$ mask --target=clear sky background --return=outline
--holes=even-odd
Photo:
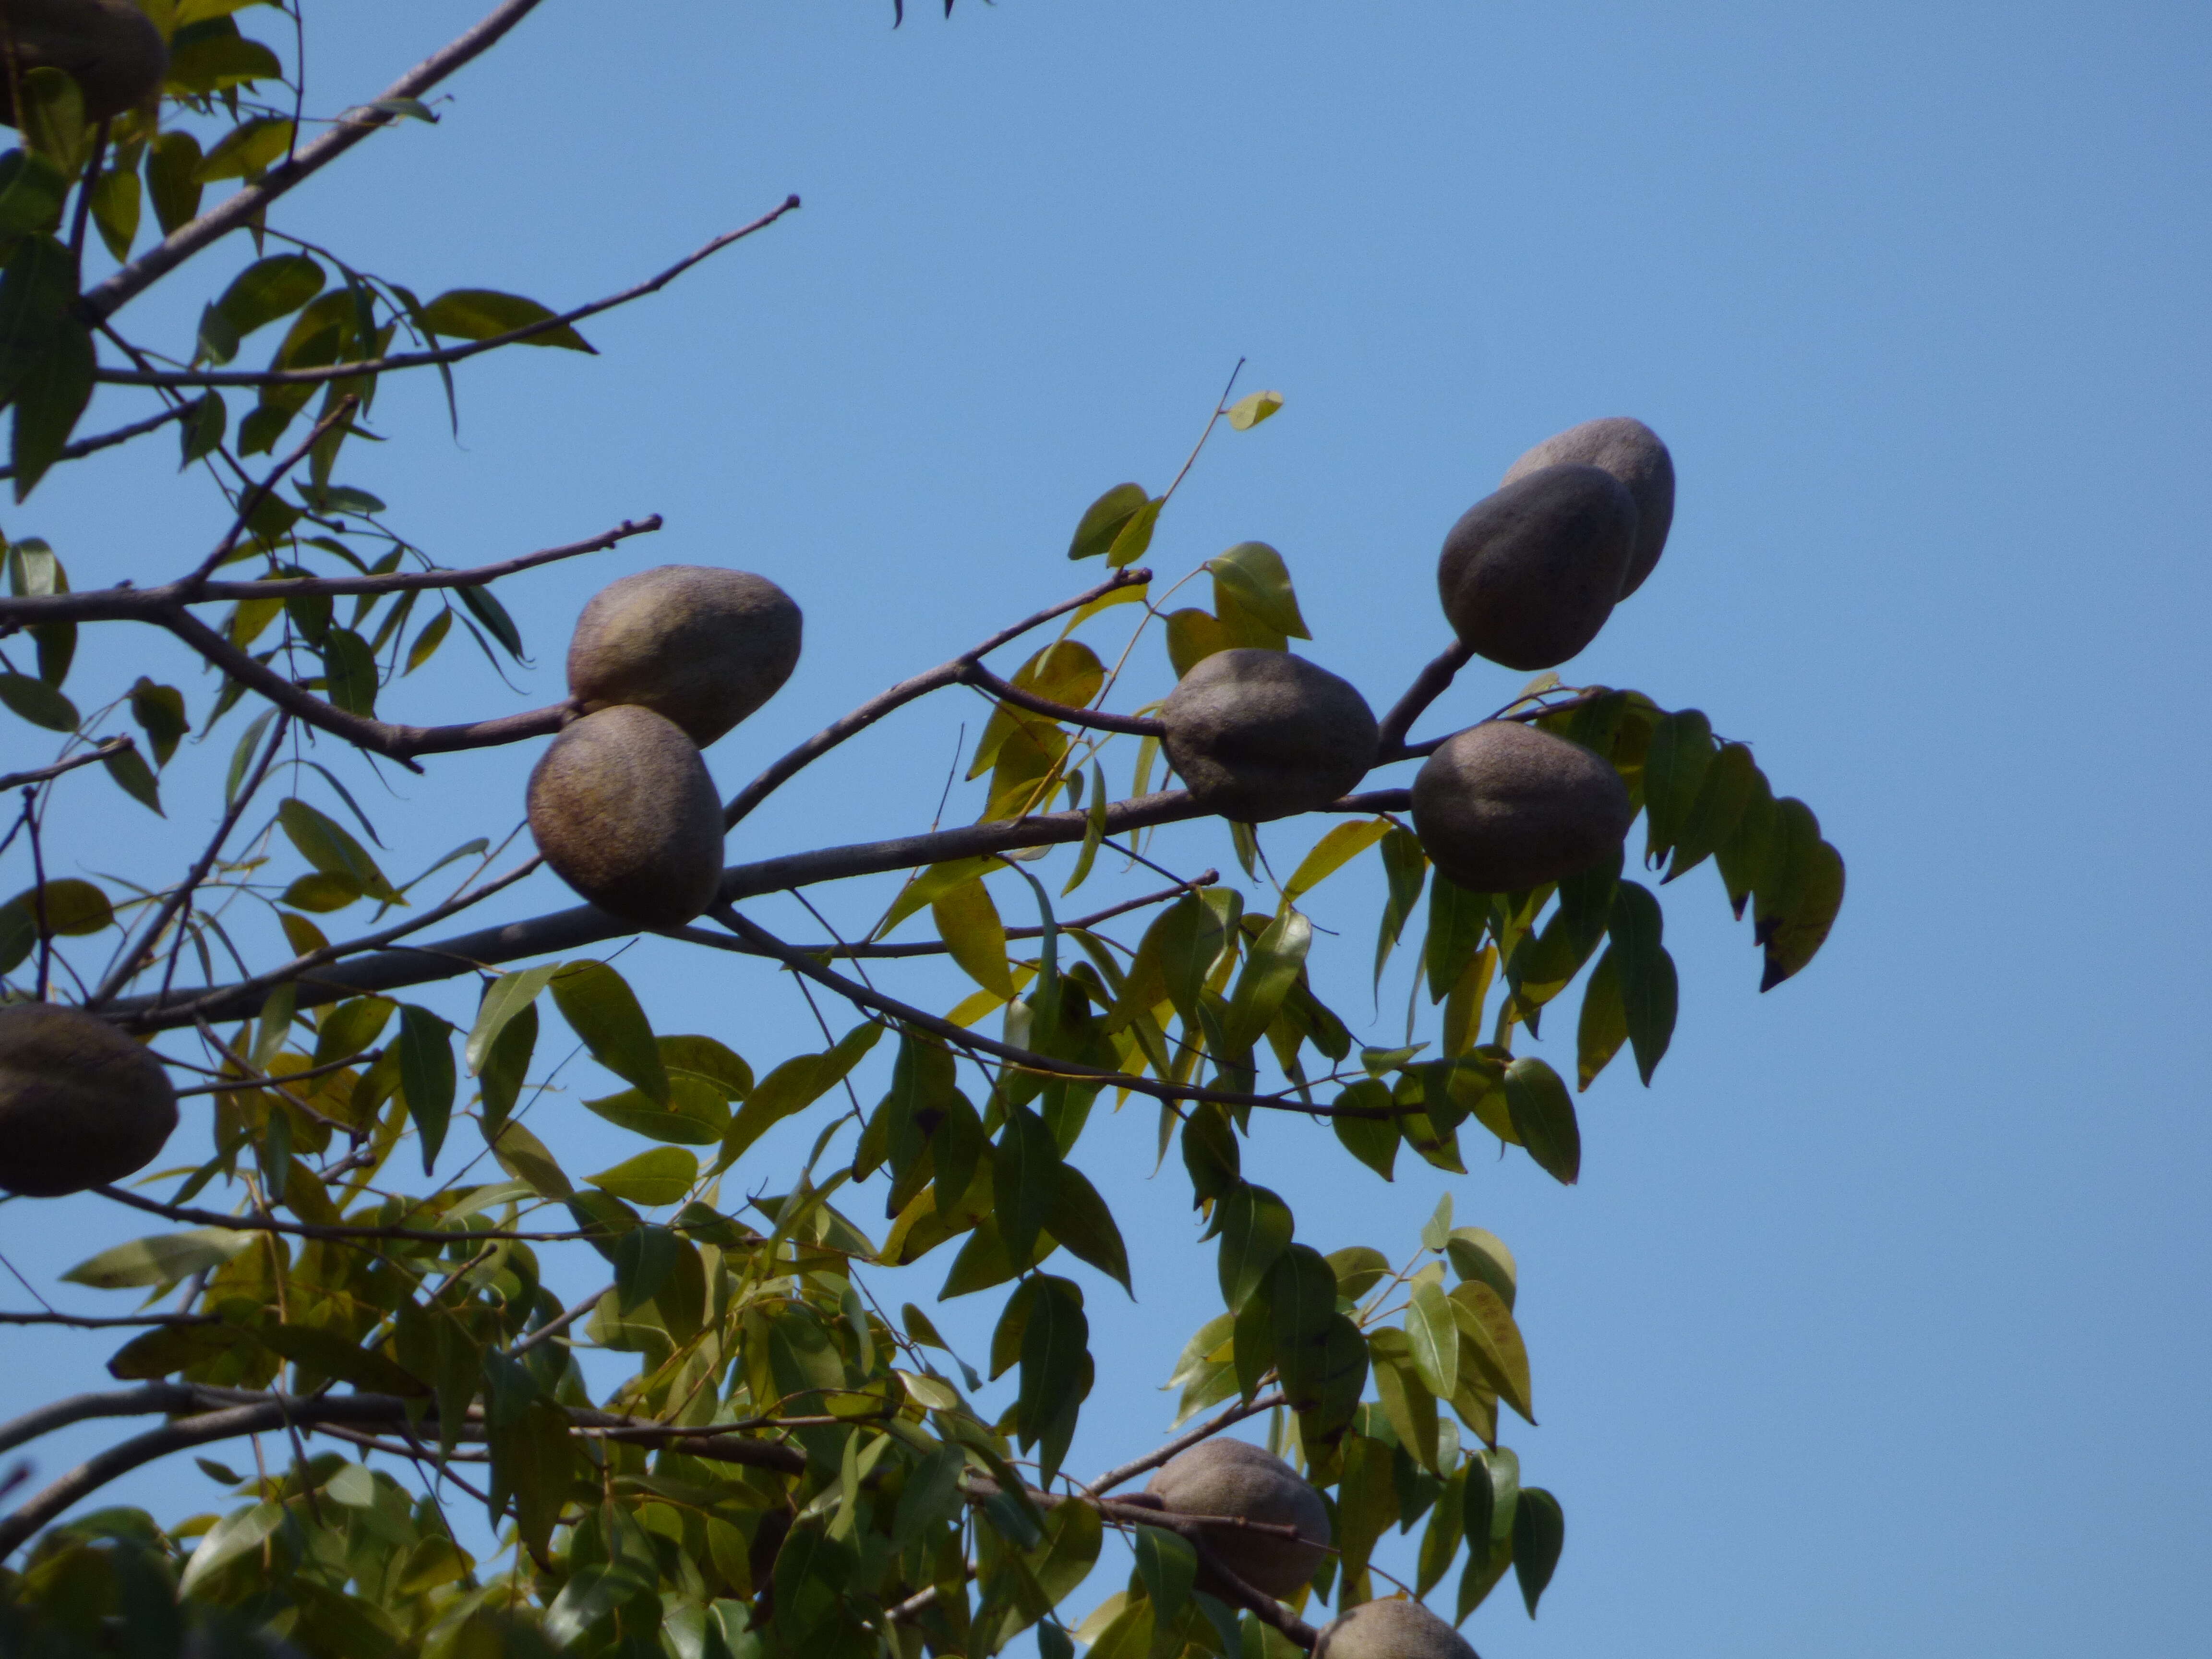
[[[447,720],[550,701],[575,607],[604,580],[668,559],[765,572],[807,608],[807,658],[777,701],[709,755],[724,789],[860,698],[1097,578],[1060,558],[1076,515],[1106,485],[1170,477],[1236,360],[1288,406],[1257,433],[1219,437],[1172,507],[1150,562],[1173,574],[1247,537],[1283,550],[1318,638],[1305,651],[1385,705],[1446,639],[1432,585],[1441,533],[1529,443],[1593,415],[1639,415],[1674,447],[1681,505],[1659,571],[1566,673],[1704,708],[1820,815],[1850,864],[1850,893],[1830,946],[1800,979],[1759,998],[1756,951],[1703,870],[1666,894],[1685,993],[1675,1048],[1647,1093],[1622,1063],[1583,1100],[1584,1180],[1563,1190],[1517,1157],[1455,1180],[1408,1160],[1386,1188],[1298,1119],[1260,1124],[1245,1170],[1291,1199],[1304,1239],[1405,1252],[1439,1193],[1516,1248],[1541,1428],[1507,1435],[1568,1514],[1567,1553],[1535,1625],[1506,1588],[1468,1632],[1498,1656],[2197,1653],[2212,1524],[2207,1322],[2205,671],[2212,15],[2187,4],[1261,3],[1008,0],[890,27],[888,3],[548,5],[451,87],[442,124],[376,137],[277,214],[416,288],[505,286],[562,307],[623,286],[797,191],[804,211],[588,332],[602,355],[511,351],[465,368],[458,441],[428,380],[383,392],[384,448],[356,446],[342,471],[446,562],[490,560],[661,511],[662,536],[506,588],[541,663],[516,698],[457,649],[389,700],[398,718]],[[1078,1158],[1115,1200],[1137,1262],[1139,1305],[1084,1269],[1103,1371],[1073,1463],[1082,1472],[1154,1443],[1172,1408],[1153,1389],[1216,1296],[1178,1170],[1148,1186],[1155,1116],[1138,1106],[1090,1131]],[[0,526],[54,540],[79,586],[180,570],[221,528],[213,501],[179,508],[167,437],[66,471]],[[732,860],[926,825],[968,704],[947,702],[854,745],[744,826]],[[807,1043],[803,1006],[759,968],[653,943],[623,957],[666,1030],[713,1031],[762,1064]],[[370,802],[405,869],[517,817],[528,751],[448,759]],[[475,15],[449,0],[310,9],[313,105],[366,98]],[[0,1250],[35,1278],[131,1231],[102,1206],[0,1208]],[[93,1376],[107,1343],[0,1337],[0,1416]],[[1375,885],[1341,878],[1314,902],[1345,963],[1323,993],[1362,1016]],[[162,867],[154,819],[103,800],[64,856],[88,869]],[[234,246],[208,277],[125,313],[134,334],[178,351]],[[187,1466],[125,1491],[170,1515],[229,1502]],[[1424,729],[1487,713],[1519,677],[1472,670]],[[539,1131],[611,1161],[635,1147],[556,1102]],[[1184,868],[1231,860],[1226,833],[1200,825],[1158,842]],[[79,673],[133,672],[148,635],[88,638]],[[569,902],[549,875],[499,905],[518,917]],[[947,1315],[975,1358],[999,1298]],[[832,899],[839,926],[865,927],[875,890]],[[179,782],[172,823],[198,823],[208,804]],[[145,410],[105,393],[88,431]],[[936,1257],[891,1291],[927,1303]],[[1169,683],[1158,653],[1139,656],[1143,696]]]

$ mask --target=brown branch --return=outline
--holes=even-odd
[[[775,762],[728,803],[725,810],[725,829],[733,827],[789,778],[823,754],[908,702],[961,680],[967,667],[1004,644],[1044,623],[1118,590],[1150,581],[1152,573],[1147,568],[1125,568],[1087,592],[1040,611],[1003,629],[955,659],[893,686],[816,734]]]
[[[1036,1073],[1086,1084],[1109,1085],[1162,1100],[1211,1102],[1295,1111],[1312,1115],[1392,1119],[1419,1108],[1326,1108],[1278,1095],[1225,1091],[1170,1083],[1048,1055],[989,1038],[837,974],[788,946],[725,904],[711,913],[747,944],[854,1003],[929,1031],[964,1049],[988,1054]]]
[[[940,941],[921,941],[866,944],[802,944],[789,947],[809,956],[866,959],[912,957],[946,953],[948,947]],[[1160,891],[1127,900],[1090,915],[1057,923],[1056,931],[1091,928],[1127,913],[1180,896],[1185,893],[1219,882],[1219,871],[1209,868],[1188,882]],[[726,947],[733,941],[704,929],[689,927],[663,931],[672,937],[718,948]],[[1044,931],[1039,925],[1005,928],[1005,935],[1009,940],[1040,938]]]
[[[134,1328],[200,1324],[219,1322],[214,1315],[179,1313],[157,1314],[133,1316],[87,1316],[50,1312],[0,1311],[0,1325],[54,1325],[83,1328]]]
[[[66,444],[56,457],[57,461],[74,460],[143,435],[196,410],[204,400],[184,400],[153,416],[106,433]],[[14,465],[0,465],[0,480],[14,478],[17,474]]]
[[[1093,1496],[1102,1495],[1137,1475],[1161,1467],[1174,1457],[1238,1422],[1285,1403],[1285,1396],[1276,1392],[1231,1407],[1193,1430],[1152,1451],[1109,1470],[1097,1477],[1087,1489]]]
[[[547,1243],[610,1238],[615,1235],[605,1229],[538,1232],[475,1229],[461,1226],[448,1230],[412,1229],[397,1226],[339,1226],[278,1220],[271,1217],[242,1216],[157,1201],[111,1185],[89,1188],[111,1200],[171,1220],[239,1231],[271,1232],[330,1243],[360,1243],[380,1240],[450,1244],[461,1241]]]
[[[349,393],[340,398],[314,422],[307,435],[259,481],[242,493],[230,526],[214,549],[182,584],[187,594],[197,594],[207,577],[229,558],[251,518],[270,497],[279,483],[305,459],[316,445],[334,428],[349,423],[362,403],[358,394]]]
[[[127,735],[104,739],[95,747],[47,766],[0,775],[0,791],[43,782],[85,765],[106,759],[120,751],[135,748],[134,740]]]
[[[153,1383],[141,1388],[80,1395],[51,1403],[0,1425],[0,1454],[75,1423],[102,1418],[172,1413],[192,1409],[194,1391],[182,1384]]]
[[[591,906],[578,906],[423,945],[366,956],[350,964],[343,975],[301,976],[296,980],[298,1007],[319,1006],[356,995],[437,981],[465,972],[536,956],[564,953],[639,933],[638,927]],[[720,892],[731,903],[794,887],[912,868],[942,860],[1002,853],[1023,847],[1082,841],[1088,827],[1084,811],[1066,811],[785,856],[726,868]],[[165,1004],[151,995],[116,1000],[110,1016],[137,1030],[161,1030],[195,1022],[250,1017],[260,1008],[264,990],[264,977],[201,991],[191,1005]],[[1203,816],[1184,791],[1169,791],[1111,804],[1107,814],[1109,836]],[[1323,810],[1334,815],[1404,811],[1410,802],[1407,789],[1370,791],[1343,798]]]
[[[190,1002],[180,1005],[168,1003],[166,994],[135,1000],[133,1006],[155,1010],[164,1016],[161,1026],[197,1024],[219,1016],[214,1012],[224,1000],[241,994],[260,994],[349,955],[374,951],[470,907],[522,879],[538,868],[543,860],[535,854],[516,868],[471,891],[465,891],[407,921],[350,941],[319,948],[277,968],[212,993],[197,993]],[[453,964],[443,977],[467,970],[477,964],[464,960]]]
[[[107,383],[168,387],[307,386],[421,367],[448,364],[531,339],[655,293],[683,273],[730,245],[759,231],[800,206],[799,197],[792,194],[775,209],[744,227],[721,234],[652,278],[617,294],[493,336],[461,344],[320,367],[284,370],[100,370],[94,378]]]
[[[322,135],[270,170],[258,182],[240,190],[100,283],[79,302],[79,313],[88,323],[103,320],[176,267],[226,234],[256,222],[270,204],[371,134],[393,124],[399,117],[389,111],[364,105],[346,112]],[[415,99],[493,46],[539,3],[538,0],[507,0],[466,32],[403,75],[381,94],[379,102]]]
[[[967,663],[960,677],[963,682],[985,690],[993,697],[1058,721],[1104,731],[1164,738],[1165,724],[1158,718],[1117,714],[1107,711],[1071,707],[1017,687],[973,661]]]
[[[1424,667],[1404,694],[1384,717],[1378,730],[1379,763],[1404,757],[1400,752],[1413,722],[1452,683],[1458,671],[1471,659],[1474,653],[1464,642],[1456,641]]]
[[[43,623],[130,620],[159,623],[165,613],[183,604],[284,599],[316,595],[334,597],[483,586],[504,576],[552,562],[608,549],[629,537],[658,532],[664,525],[659,514],[636,521],[629,521],[588,538],[478,567],[335,578],[294,578],[249,582],[204,581],[194,586],[188,578],[148,589],[124,586],[69,593],[0,599],[0,628],[9,629]]]

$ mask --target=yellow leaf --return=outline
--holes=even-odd
[[[982,880],[978,877],[951,889],[932,902],[931,909],[939,934],[957,963],[983,988],[1006,1000],[1015,994],[1007,963],[1004,927]]]

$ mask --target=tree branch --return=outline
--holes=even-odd
[[[1054,720],[1110,732],[1164,738],[1165,724],[1158,718],[1112,714],[1107,711],[1073,708],[1016,687],[972,660],[967,664],[961,676],[963,682],[982,690],[994,697]]]
[[[66,444],[56,457],[57,461],[74,460],[143,435],[196,410],[203,400],[184,400],[153,416],[101,434]],[[13,465],[0,467],[0,479],[12,479],[17,475]]]
[[[711,913],[744,942],[854,1003],[927,1030],[964,1049],[988,1054],[1035,1073],[1085,1084],[1108,1085],[1165,1101],[1198,1101],[1290,1110],[1313,1115],[1392,1119],[1419,1108],[1337,1108],[1317,1106],[1283,1096],[1224,1091],[1175,1084],[1044,1054],[994,1040],[835,973],[791,947],[724,904]]]
[[[665,521],[653,514],[585,539],[478,567],[335,578],[292,578],[263,581],[206,581],[192,585],[188,578],[148,589],[125,586],[70,593],[0,598],[0,630],[46,623],[128,620],[160,623],[167,613],[185,604],[286,599],[319,595],[334,597],[484,586],[500,578],[542,565],[608,549],[630,537],[658,532]]]
[[[730,245],[765,228],[800,206],[800,198],[792,194],[774,210],[743,227],[721,234],[652,278],[617,294],[493,336],[461,344],[313,368],[283,370],[99,370],[94,379],[106,383],[167,387],[309,386],[413,368],[448,364],[531,339],[657,292],[681,274]]]
[[[193,1401],[192,1390],[182,1385],[155,1383],[136,1389],[84,1394],[52,1402],[0,1425],[0,1454],[80,1421],[112,1417],[162,1414],[191,1410]]]
[[[1099,1496],[1131,1479],[1160,1467],[1176,1456],[1239,1422],[1285,1403],[1285,1396],[1276,1392],[1227,1408],[1198,1427],[1147,1454],[1111,1469],[1097,1477],[1086,1490]]]
[[[399,118],[387,110],[362,105],[346,112],[325,133],[267,172],[259,181],[238,191],[100,283],[79,301],[78,313],[88,323],[102,321],[167,273],[224,235],[255,222],[270,204],[374,132],[392,125]],[[377,100],[414,100],[490,47],[536,7],[539,0],[506,0],[478,23],[396,80]]]
[[[135,748],[135,741],[127,735],[106,739],[93,748],[46,766],[0,775],[0,791],[43,782],[88,764],[104,760],[120,751]]]
[[[260,480],[241,494],[231,526],[210,553],[181,584],[186,594],[196,596],[209,575],[229,558],[249,521],[286,476],[305,459],[329,432],[349,422],[362,404],[358,394],[349,393],[340,398],[313,423],[306,437]]]
[[[1005,629],[949,662],[911,678],[878,695],[779,758],[729,801],[725,810],[725,829],[732,828],[785,781],[815,760],[902,705],[930,692],[960,681],[967,666],[1021,635],[1059,616],[1119,590],[1148,582],[1152,573],[1146,568],[1125,568],[1085,592],[1048,608]]]
[[[238,1231],[270,1232],[331,1243],[360,1243],[380,1240],[449,1244],[462,1241],[547,1243],[609,1238],[612,1236],[604,1229],[541,1232],[457,1228],[447,1230],[412,1229],[397,1226],[339,1226],[278,1220],[272,1217],[241,1216],[154,1200],[113,1186],[98,1186],[88,1189],[127,1206],[175,1221]]]
[[[1378,730],[1379,763],[1403,757],[1403,744],[1413,722],[1452,683],[1458,671],[1472,659],[1473,649],[1456,639],[1451,646],[1425,665],[1383,719]]]
[[[922,940],[900,943],[848,944],[843,942],[795,945],[790,947],[809,956],[866,959],[902,958],[945,954],[949,948],[940,941]],[[1158,903],[1220,881],[1218,870],[1209,868],[1187,883],[1113,905],[1088,915],[1057,923],[1056,931],[1091,928],[1131,911]],[[665,931],[669,936],[716,948],[726,948],[734,941],[704,929],[689,927]],[[1039,925],[1005,928],[1005,935],[1009,940],[1040,938],[1044,931]],[[767,952],[748,952],[765,956]]]

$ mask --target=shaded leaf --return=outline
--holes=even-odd
[[[648,1020],[627,981],[608,964],[592,960],[568,962],[548,981],[557,1008],[596,1061],[660,1105],[668,1104],[670,1082]]]
[[[1580,1150],[1579,1131],[1572,1103],[1562,1079],[1543,1060],[1523,1055],[1506,1067],[1504,1084],[1512,1127],[1534,1162],[1564,1184],[1573,1184],[1578,1177]]]
[[[1300,613],[1287,568],[1279,553],[1266,543],[1245,541],[1206,562],[1204,568],[1212,574],[1218,592],[1227,592],[1239,607],[1268,628],[1291,638],[1309,639],[1312,637]]]
[[[421,309],[420,322],[434,334],[470,340],[489,339],[552,318],[557,314],[539,303],[522,296],[487,289],[453,289],[437,296]],[[562,325],[529,336],[522,343],[559,347],[590,353],[596,351],[571,325]]]
[[[1134,483],[1123,483],[1107,490],[1086,509],[1077,526],[1066,556],[1072,561],[1105,555],[1136,513],[1144,507],[1150,499],[1145,490]]]

